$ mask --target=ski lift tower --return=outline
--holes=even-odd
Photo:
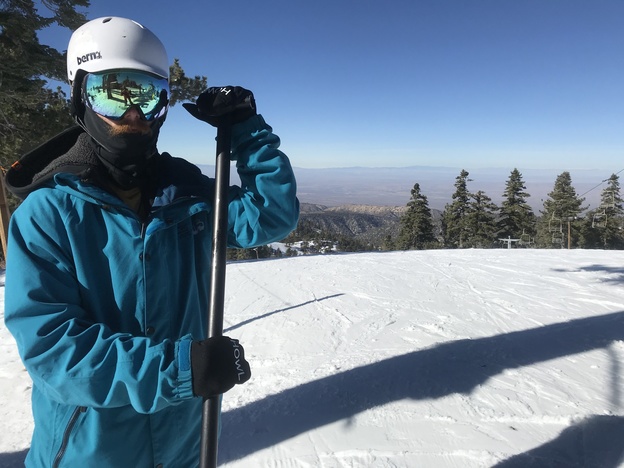
[[[499,242],[500,241],[507,244],[507,249],[511,249],[511,246],[513,242],[518,242],[522,240],[520,239],[512,239],[509,235],[508,238],[499,238]]]
[[[565,219],[567,223],[567,250],[571,249],[571,222],[580,219],[576,216],[571,216],[573,217],[566,217]]]

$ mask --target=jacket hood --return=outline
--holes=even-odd
[[[92,148],[89,137],[81,127],[75,126],[64,131],[25,155],[15,162],[7,172],[5,180],[8,190],[21,199],[25,199],[28,194],[47,183],[57,173],[70,173],[86,178],[101,169],[101,164]]]
[[[25,155],[12,165],[5,177],[5,182],[9,191],[23,200],[33,191],[47,184],[59,173],[72,174],[83,180],[105,188],[112,183],[107,170],[95,152],[90,137],[83,128],[75,125]],[[154,206],[165,205],[181,197],[193,197],[197,196],[212,199],[212,183],[206,185],[205,177],[198,167],[181,158],[175,158],[167,153],[158,153],[152,158],[148,191],[155,199]]]

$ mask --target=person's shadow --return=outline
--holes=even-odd
[[[609,346],[614,340],[624,340],[624,311],[587,318],[479,339],[468,339],[449,342],[427,349],[412,352],[306,383],[224,413],[219,456],[220,462],[234,461],[311,430],[337,421],[346,420],[366,410],[402,399],[434,399],[455,393],[468,394],[502,371]],[[606,445],[617,455],[624,453],[624,445],[621,438],[607,439],[585,437],[586,444],[570,455],[576,459],[579,450],[583,451],[586,460]],[[621,418],[599,421],[583,426],[582,433],[587,434],[606,424],[620,426]],[[619,400],[618,375],[613,375],[610,392],[613,399]],[[567,450],[569,435],[562,435],[562,442],[552,441],[549,445]],[[614,364],[611,372],[619,373],[619,365]],[[549,457],[556,453],[548,449]]]
[[[0,468],[23,468],[28,449],[18,452],[0,453]]]

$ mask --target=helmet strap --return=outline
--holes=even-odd
[[[71,83],[70,110],[71,114],[78,124],[84,128],[84,120],[85,106],[82,100],[82,86],[84,78],[88,73],[84,70],[81,69],[76,72],[75,80]]]

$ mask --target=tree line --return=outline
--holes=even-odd
[[[555,248],[624,249],[624,212],[618,174],[612,174],[605,182],[599,207],[588,211],[583,198],[576,193],[569,171],[563,172],[557,176],[552,190],[544,201],[542,209],[535,213],[527,201],[530,197],[521,173],[518,169],[513,169],[507,180],[500,205],[493,203],[491,198],[482,190],[473,191],[469,190],[469,172],[462,168],[454,183],[455,190],[440,216],[435,216],[419,183],[415,183],[411,191],[411,196],[395,230],[378,243],[364,242],[352,236],[331,232],[309,219],[301,219],[295,231],[284,240],[288,249],[286,254],[270,249],[264,252],[265,257],[296,255],[295,245],[299,253],[310,254],[340,252],[477,248]],[[243,258],[262,258],[249,253]]]
[[[517,247],[553,248],[585,248],[624,249],[624,214],[618,174],[612,174],[607,180],[601,194],[601,205],[590,212],[583,204],[585,200],[575,192],[569,171],[563,172],[557,176],[552,190],[544,201],[542,209],[536,215],[526,200],[530,197],[519,169],[513,169],[506,182],[501,205],[497,206],[484,191],[471,192],[468,187],[469,171],[462,170],[455,180],[452,201],[445,206],[440,225],[437,230],[426,198],[417,182],[413,187],[406,211],[401,218],[398,232],[395,239],[386,239],[387,248],[399,250],[440,248],[492,248],[510,244]]]

